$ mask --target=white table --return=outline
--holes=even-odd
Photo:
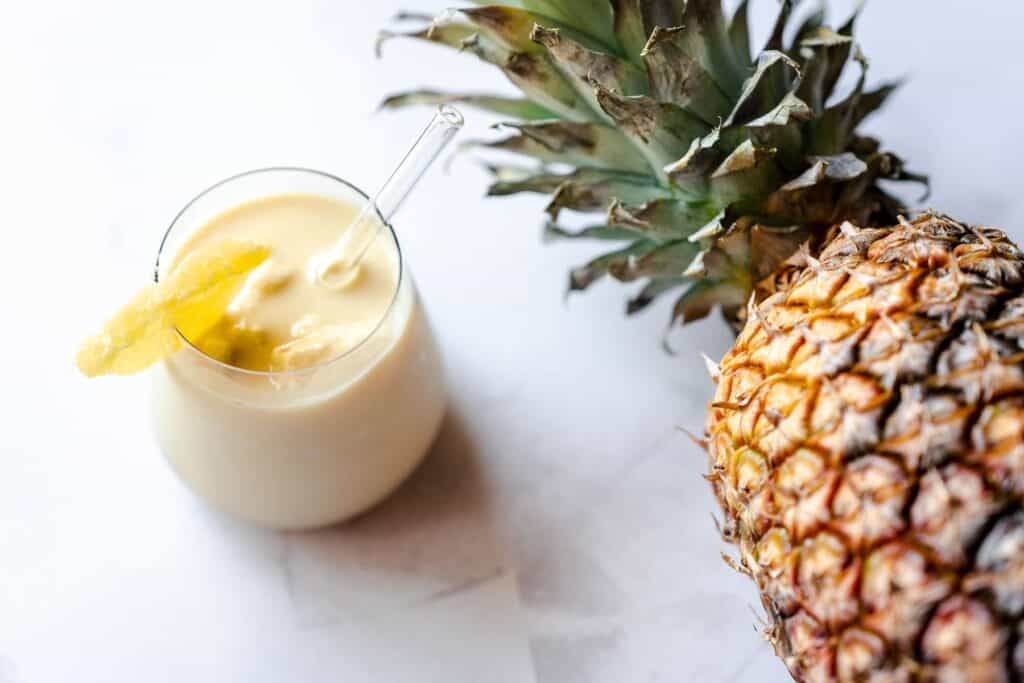
[[[5,247],[0,254],[1,349],[4,372],[0,458],[0,682],[206,681],[493,681],[497,682],[784,681],[788,677],[754,629],[753,587],[721,563],[703,457],[676,427],[699,431],[710,385],[696,351],[721,355],[730,337],[717,318],[674,334],[675,358],[658,349],[668,304],[629,322],[620,317],[625,291],[609,285],[562,305],[566,266],[592,253],[588,246],[540,247],[541,198],[483,201],[484,174],[469,158],[430,178],[407,206],[397,225],[446,352],[452,391],[451,413],[433,455],[396,497],[353,524],[317,533],[277,534],[256,530],[216,515],[194,499],[164,466],[148,429],[146,377],[86,382],[70,366],[74,345],[148,276],[161,232],[180,205],[204,186],[241,169],[290,163],[331,170],[366,187],[379,183],[428,113],[372,114],[385,92],[426,83],[501,87],[485,67],[428,46],[394,42],[381,63],[371,59],[374,33],[399,6],[398,0],[375,3],[334,0],[143,3],[127,0],[4,2],[0,36],[0,180]],[[935,179],[936,205],[965,218],[997,224],[1024,238],[1018,164],[1024,153],[1016,117],[1024,101],[1017,36],[1024,9],[1009,0],[966,11],[916,0],[871,5],[861,25],[877,76],[911,75],[912,82],[873,128]],[[474,115],[465,138],[486,135],[486,118]],[[414,0],[405,6],[432,11],[445,2]]]

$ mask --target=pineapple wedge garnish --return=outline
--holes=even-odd
[[[270,251],[269,247],[249,242],[226,240],[189,254],[164,281],[150,284],[140,291],[107,322],[101,331],[85,340],[76,356],[76,365],[83,374],[89,377],[104,375],[130,375],[141,371],[181,348],[182,336],[191,340],[199,339],[217,324],[251,272],[267,259]]]

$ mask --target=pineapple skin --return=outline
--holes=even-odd
[[[890,228],[859,228],[846,222],[816,258],[803,248],[763,285],[760,303],[751,305],[738,341],[713,371],[718,387],[705,424],[712,486],[724,512],[723,536],[738,545],[739,559],[732,563],[756,582],[767,614],[766,635],[796,680],[811,683],[847,682],[1021,683],[1024,676],[1024,256],[1002,233],[992,228],[967,226],[942,215],[928,214]]]

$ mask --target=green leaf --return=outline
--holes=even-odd
[[[728,29],[731,42],[738,61],[742,64],[748,65],[752,63],[751,46],[748,13],[748,0],[742,0],[734,14]]]
[[[752,141],[747,140],[732,151],[711,174],[712,179],[722,178],[729,175],[744,172],[754,168],[761,164],[766,160],[775,158],[775,149],[757,146]]]
[[[794,122],[804,122],[812,120],[814,116],[813,110],[793,92],[786,94],[780,102],[770,111],[746,124],[748,128],[771,127],[778,127],[787,126]]]
[[[569,121],[592,121],[595,117],[592,108],[564,78],[560,72],[543,56],[524,53],[512,53],[506,61],[502,68],[512,83],[522,90],[527,97]]]
[[[645,33],[649,36],[657,26],[672,27],[679,26],[682,22],[686,4],[686,0],[637,0],[640,6],[644,21]]]
[[[780,52],[767,52],[762,54],[754,74],[745,82],[739,99],[724,125],[728,126],[748,123],[773,110],[791,90],[794,83],[799,74],[799,66],[785,54]]]
[[[684,27],[670,28],[656,27],[642,54],[648,73],[652,94],[660,101],[671,103],[691,112],[710,126],[716,123],[728,114],[732,107],[732,103],[698,60],[689,53],[692,38]]]
[[[780,9],[768,40],[762,52],[775,51],[780,51],[784,50],[784,36],[785,30],[791,16],[794,4],[793,0],[782,0],[780,4]]]
[[[684,52],[697,60],[725,93],[735,93],[749,74],[749,62],[740,63],[733,50],[732,41],[725,22],[721,0],[688,0],[680,23],[683,29],[678,43]]]
[[[475,40],[478,33],[476,29],[470,25],[462,22],[453,22],[440,18],[436,20],[430,20],[427,26],[419,30],[408,32],[398,32],[386,30],[379,31],[375,46],[375,51],[378,58],[382,55],[382,46],[394,38],[409,38],[423,40],[440,44],[459,50],[464,50]],[[507,55],[507,51],[498,50],[496,46],[490,50],[486,50],[481,46],[475,53],[483,59],[498,65]]]
[[[488,187],[486,196],[505,196],[525,192],[549,194],[555,191],[567,178],[569,174],[564,174],[544,172],[535,172],[515,167],[501,166],[490,166],[489,169],[497,180]]]
[[[649,173],[649,165],[619,130],[599,124],[581,123],[554,120],[531,123],[505,123],[498,126],[516,130],[519,134],[496,141],[483,143],[479,146],[522,154],[550,163],[566,163],[581,167],[599,167],[639,173]]]
[[[614,264],[609,269],[609,274],[621,282],[630,282],[643,278],[657,275],[682,276],[684,271],[700,249],[698,246],[684,239],[661,244],[646,253],[629,258],[623,262]]]
[[[799,45],[811,53],[802,66],[803,76],[798,95],[812,106],[815,112],[819,114],[823,112],[848,61],[854,45],[853,34],[857,12],[837,31],[821,26],[806,31],[800,36]]]
[[[573,231],[563,228],[555,223],[548,221],[545,225],[543,236],[544,241],[553,241],[563,239],[571,240],[582,239],[621,241],[635,240],[637,236],[633,232],[619,228],[603,225],[596,225]]]
[[[503,0],[501,4],[507,8],[518,8],[572,27],[592,40],[600,43],[610,50],[619,45],[614,29],[611,5],[605,0]],[[472,0],[476,5],[492,5],[488,0]]]
[[[700,244],[705,247],[710,247],[719,236],[725,233],[732,220],[727,210],[723,209],[716,214],[699,229],[688,237],[689,241],[696,244]],[[703,266],[703,252],[688,268],[687,275],[693,275],[694,271],[700,273]]]
[[[517,8],[498,5],[489,5],[475,9],[471,8],[458,10],[468,21],[479,29],[485,31],[498,42],[514,52],[540,53],[544,50],[533,38],[531,34],[537,26],[564,33],[567,38],[590,49],[609,51],[615,46],[579,30],[579,24],[575,21],[566,21],[539,13]]]
[[[668,190],[651,184],[650,176],[595,168],[582,168],[567,174],[544,172],[528,174],[519,169],[510,169],[505,166],[491,169],[499,178],[488,190],[489,196],[502,196],[522,192],[555,193],[546,210],[554,221],[562,209],[568,209],[585,212],[606,209],[615,198],[630,203],[640,203],[668,196]]]
[[[562,118],[576,121],[593,119],[593,112],[555,67],[548,62],[545,55],[511,51],[488,34],[467,23],[449,21],[442,17],[421,30],[405,33],[383,31],[379,34],[377,46],[379,52],[382,45],[390,39],[401,37],[429,41],[462,51],[471,52],[484,61],[500,68],[514,85],[518,87],[528,98]]]
[[[628,59],[636,63],[647,41],[648,33],[644,27],[643,14],[638,0],[610,0],[613,13],[613,27],[623,54]]]
[[[669,196],[669,191],[658,186],[652,185],[648,176],[615,172],[596,169],[580,169],[564,176],[564,180],[556,189],[551,201],[545,210],[553,220],[557,218],[562,209],[568,209],[581,212],[605,210],[616,200],[632,204],[637,204]]]
[[[799,54],[799,49],[802,45],[803,41],[824,25],[826,18],[826,8],[820,1],[816,10],[807,15],[794,34],[794,39],[791,47],[789,51],[790,54]]]
[[[660,175],[662,167],[671,160],[677,158],[686,150],[690,140],[703,136],[709,129],[704,122],[678,107],[644,96],[624,97],[597,85],[596,90],[598,105],[644,152],[656,174]]]
[[[685,240],[662,243],[639,240],[619,250],[597,257],[586,264],[570,271],[570,291],[578,291],[586,288],[603,276],[608,275],[621,282],[630,282],[660,273],[671,273],[677,271],[680,275],[687,264],[699,249]]]
[[[800,176],[780,187],[781,191],[791,191],[808,188],[827,182],[842,182],[852,180],[862,176],[868,172],[868,165],[852,153],[846,153],[824,157],[811,157],[812,166]]]
[[[811,123],[811,132],[807,151],[812,156],[832,156],[844,152],[851,141],[857,124],[866,77],[867,62],[859,53],[856,58],[861,70],[856,86],[849,96],[840,102],[825,109],[822,115]]]
[[[734,208],[738,211],[756,212],[764,200],[781,185],[783,177],[781,170],[775,160],[774,150],[761,149],[748,141],[738,147],[715,170],[710,181],[709,195],[718,209]]]
[[[433,90],[424,89],[396,94],[385,99],[379,106],[383,109],[392,109],[418,105],[435,106],[445,104],[462,104],[486,111],[527,121],[557,118],[553,112],[527,99],[481,94],[463,94],[445,93]]]
[[[536,23],[544,18],[521,9],[499,6],[486,6],[475,9],[471,8],[458,11],[478,30],[484,31],[487,35],[512,52],[535,53],[542,52],[530,38],[530,33]]]
[[[531,40],[547,49],[561,68],[570,74],[581,86],[584,92],[589,92],[591,85],[595,84],[627,94],[643,94],[647,92],[647,82],[645,73],[636,66],[613,55],[588,49],[559,30],[536,25],[530,35]]]
[[[811,54],[802,65],[803,77],[797,94],[812,106],[815,112],[819,114],[823,111],[847,60],[852,46],[852,40],[846,37],[846,42],[825,43],[803,48]]]
[[[641,234],[650,239],[661,241],[689,237],[703,226],[714,214],[714,209],[709,204],[688,202],[675,199],[661,199],[634,206],[625,205],[615,200],[609,207],[606,221],[608,225],[619,227]]]
[[[721,161],[725,155],[718,146],[723,134],[721,127],[716,127],[706,135],[692,140],[690,147],[684,155],[676,161],[666,166],[664,170],[675,185],[682,188],[688,187],[696,181],[702,181]]]
[[[623,248],[600,256],[581,266],[571,269],[569,276],[569,292],[584,290],[598,280],[608,274],[611,269],[621,269],[628,260],[648,253],[656,247],[656,243],[639,241]]]
[[[746,128],[751,140],[758,145],[776,149],[776,158],[783,167],[794,172],[805,167],[807,162],[804,154],[802,129],[804,123],[813,119],[814,114],[810,107],[792,93],[788,93],[773,110],[749,123]]]
[[[626,310],[626,315],[633,315],[645,309],[663,294],[687,284],[688,280],[684,278],[674,278],[660,277],[650,279],[644,287],[635,295],[628,300]]]
[[[894,82],[883,85],[874,90],[863,93],[859,99],[853,119],[855,127],[861,124],[863,120],[883,106],[887,102],[888,98],[898,90],[902,83],[898,82]]]
[[[670,325],[678,322],[684,324],[704,318],[718,305],[728,317],[746,303],[747,295],[745,288],[730,281],[701,280],[694,283],[678,298],[672,312]]]

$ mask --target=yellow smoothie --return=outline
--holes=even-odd
[[[204,499],[232,515],[277,528],[308,528],[337,522],[365,510],[394,490],[425,456],[443,418],[445,400],[440,355],[392,231],[386,227],[367,252],[353,278],[336,290],[317,282],[313,272],[315,258],[330,248],[360,210],[362,197],[338,181],[290,170],[259,173],[285,173],[283,185],[312,185],[312,190],[249,197],[204,216],[203,206],[188,209],[171,230],[186,230],[159,276],[166,277],[186,255],[221,240],[246,240],[270,246],[270,257],[250,275],[219,326],[155,367],[153,392],[155,429],[163,452],[182,480]]]
[[[397,253],[383,240],[375,240],[343,288],[328,288],[315,280],[314,257],[331,249],[342,229],[353,221],[359,211],[357,206],[314,194],[286,194],[249,201],[214,218],[189,238],[175,256],[171,270],[188,254],[227,238],[271,245],[271,256],[251,274],[220,325],[201,339],[191,341],[207,354],[234,366],[257,371],[299,369],[327,361],[347,351],[367,337],[383,318],[396,292],[399,270]]]

